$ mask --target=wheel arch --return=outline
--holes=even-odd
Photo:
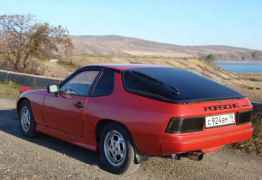
[[[17,113],[19,113],[19,110],[22,102],[24,101],[28,101],[30,104],[30,100],[26,97],[24,97],[20,98],[17,102],[16,109]]]
[[[137,151],[138,151],[138,150],[133,137],[131,132],[127,126],[123,123],[116,120],[110,119],[101,119],[96,125],[96,141],[98,145],[100,140],[99,137],[99,135],[103,128],[104,127],[108,124],[115,124],[119,125],[125,129],[128,134],[129,138],[130,138],[131,142]]]
[[[124,128],[127,132],[129,136],[131,139],[132,143],[134,143],[133,140],[132,133],[131,135],[130,131],[126,125],[116,120],[108,119],[101,119],[96,125],[96,141],[98,142],[100,141],[99,136],[100,133],[104,127],[108,124],[115,124],[119,125]]]

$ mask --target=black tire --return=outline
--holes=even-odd
[[[120,174],[129,175],[135,172],[140,166],[140,164],[136,163],[135,164],[135,160],[136,152],[134,146],[128,133],[121,125],[110,123],[105,126],[100,133],[99,149],[100,159],[100,164],[102,168],[112,173],[116,174]],[[113,165],[112,162],[108,156],[105,149],[105,145],[107,137],[107,135],[111,133],[112,132],[116,132],[122,135],[123,139],[124,139],[125,143],[126,152],[122,162],[118,165]]]
[[[20,128],[22,132],[23,135],[30,138],[35,137],[37,135],[36,128],[36,123],[34,119],[30,102],[27,100],[23,100],[19,105],[18,113]],[[25,111],[28,110],[28,122],[26,128],[23,122],[23,112]]]

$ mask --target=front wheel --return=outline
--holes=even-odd
[[[139,164],[135,164],[135,149],[127,132],[123,127],[117,124],[110,124],[105,126],[100,135],[100,160],[102,167],[110,172],[117,174],[130,174],[134,172],[139,168]]]
[[[23,135],[29,137],[34,137],[36,134],[36,124],[34,120],[33,115],[31,108],[30,102],[25,100],[24,101],[23,100],[19,106],[19,117],[20,125]]]

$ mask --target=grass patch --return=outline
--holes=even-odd
[[[12,81],[6,82],[0,81],[0,98],[17,98],[19,94],[19,89],[20,85],[16,84],[18,83],[10,82]]]

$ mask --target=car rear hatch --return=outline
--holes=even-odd
[[[240,99],[231,99],[216,101],[211,101],[188,103],[182,104],[178,104],[174,105],[174,117],[171,118],[167,127],[166,132],[173,133],[180,133],[200,131],[207,129],[231,125],[240,125],[245,123],[250,122],[252,113],[252,105],[248,99],[249,98],[244,98]]]
[[[162,134],[161,141],[162,154],[168,154],[190,152],[211,152],[217,150],[226,144],[241,142],[248,139],[252,136],[253,129],[251,123],[250,124],[252,106],[250,102],[247,98],[241,99],[231,99],[219,101],[213,101],[184,104],[173,104],[173,115],[166,124],[165,133]]]

